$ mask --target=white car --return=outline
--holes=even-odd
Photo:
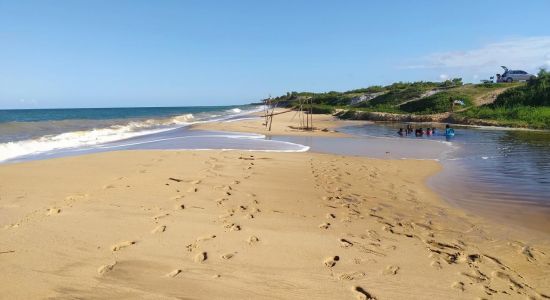
[[[500,66],[504,69],[504,73],[502,75],[498,74],[497,75],[497,82],[507,82],[511,83],[512,82],[525,81],[530,80],[535,78],[536,76],[525,71],[521,70],[510,70],[506,67],[504,66]]]

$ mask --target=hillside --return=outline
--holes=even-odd
[[[483,105],[461,113],[457,117],[471,120],[474,119],[491,120],[500,125],[506,126],[523,127],[528,127],[542,129],[550,129],[550,72],[541,69],[536,79],[530,81],[526,84],[505,91],[498,96],[494,102]]]
[[[540,128],[550,129],[550,76],[548,72],[540,71],[538,78],[527,83],[469,84],[463,84],[461,78],[439,82],[416,82],[408,83],[400,82],[385,86],[374,86],[342,92],[331,91],[326,93],[294,92],[272,99],[278,106],[295,107],[301,102],[307,99],[314,103],[313,113],[333,113],[338,110],[338,116],[342,118],[399,121],[417,121],[452,122],[470,124],[495,125]]]

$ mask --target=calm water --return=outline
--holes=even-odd
[[[411,140],[425,146],[434,142],[446,143],[449,147],[439,153],[438,158],[444,166],[443,172],[430,180],[430,185],[452,203],[476,212],[481,212],[496,218],[514,221],[526,226],[550,232],[550,132],[468,127],[455,127],[457,135],[448,141],[444,136],[436,136],[419,138],[413,137],[398,137],[396,132],[403,124],[379,123],[345,128],[343,131],[366,137],[386,138],[403,141],[401,152],[406,152],[411,148],[406,146]],[[426,127],[431,125],[421,124],[416,126]],[[443,128],[440,124],[440,133]]]

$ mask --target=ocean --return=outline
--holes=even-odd
[[[286,151],[304,151],[304,147],[288,143],[264,140],[262,135],[207,132],[196,133],[186,128],[199,122],[209,122],[234,119],[245,117],[252,112],[261,110],[260,106],[242,105],[236,106],[170,107],[128,108],[44,109],[16,110],[0,110],[0,162],[12,162],[104,151],[116,149],[234,149]]]

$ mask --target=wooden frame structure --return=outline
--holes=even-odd
[[[298,106],[294,108],[275,113],[275,109],[282,100],[272,100],[270,96],[268,99],[263,100],[264,104],[264,114],[265,115],[261,116],[265,118],[263,125],[265,125],[268,131],[271,131],[274,116],[294,111],[296,112],[291,121],[298,115],[299,125],[296,129],[303,130],[307,130],[309,131],[314,130],[313,123],[313,102],[311,97],[304,99],[298,99]]]

